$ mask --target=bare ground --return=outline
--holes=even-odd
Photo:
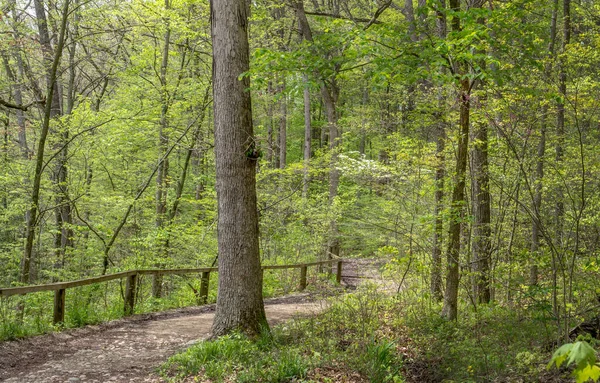
[[[0,381],[10,383],[141,382],[162,382],[155,369],[170,356],[196,342],[207,338],[213,321],[214,305],[168,311],[163,313],[140,315],[103,324],[30,338],[24,340],[0,343]],[[309,294],[297,294],[291,296],[267,300],[264,305],[270,325],[285,321],[299,315],[312,315],[322,310],[325,304]],[[373,277],[357,272],[373,266],[362,260],[354,260],[344,266],[343,283],[347,288],[354,288],[364,279]]]

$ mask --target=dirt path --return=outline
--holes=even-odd
[[[208,336],[213,319],[214,305],[154,314],[142,315],[105,324],[36,337],[25,340],[0,344],[0,381],[10,383],[143,382],[162,382],[154,370],[171,355]],[[286,297],[267,300],[265,308],[270,325],[287,320],[299,315],[312,315],[322,310],[325,305],[322,301],[316,301],[307,294],[299,294]],[[343,283],[350,288],[355,287],[361,280],[359,271],[369,267],[362,259],[350,263],[345,267]]]

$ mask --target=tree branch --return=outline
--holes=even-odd
[[[375,16],[373,19],[357,18],[350,18],[339,15],[332,14],[320,12],[311,12],[305,11],[305,14],[315,16],[320,16],[333,18],[346,20],[351,21],[369,23],[368,25],[377,24],[381,24],[381,22],[377,20]]]
[[[378,19],[383,12],[391,5],[393,0],[388,0],[386,3],[382,4],[382,6],[378,8],[373,17],[367,24],[363,29],[366,30],[374,24],[378,24],[381,23]]]
[[[44,100],[34,101],[31,102],[25,105],[19,104],[15,104],[4,100],[4,99],[0,98],[0,105],[5,107],[7,108],[20,110],[25,111],[27,111],[29,107],[30,107],[35,104],[44,104],[45,102]]]

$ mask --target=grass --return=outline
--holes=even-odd
[[[379,332],[381,322],[377,311],[371,306],[383,303],[384,298],[372,287],[367,287],[354,294],[335,297],[332,306],[324,313],[311,318],[296,319],[273,328],[270,333],[264,332],[258,339],[252,340],[241,334],[232,334],[212,341],[202,342],[171,358],[161,367],[161,374],[172,382],[193,379],[200,382],[262,382],[267,383],[290,382],[351,382],[396,383],[404,381],[401,375],[402,362],[397,342]]]
[[[199,343],[186,351],[171,358],[161,369],[161,374],[172,382],[191,381],[218,383],[233,382],[361,382],[384,383],[411,382],[483,383],[488,382],[570,382],[562,371],[547,371],[545,367],[551,355],[553,322],[544,312],[529,308],[520,309],[495,305],[480,305],[476,310],[462,307],[460,321],[450,323],[439,317],[440,307],[431,301],[417,303],[409,300],[406,294],[394,296],[381,294],[374,286],[363,286],[355,293],[332,298],[332,305],[324,312],[311,318],[295,319],[272,329],[270,335],[264,334],[255,341],[240,334],[235,334],[213,341]]]

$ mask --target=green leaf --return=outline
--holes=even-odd
[[[576,383],[584,383],[591,379],[595,382],[600,379],[600,366],[593,364],[595,365],[587,365],[584,369],[575,371]]]
[[[570,344],[565,344],[555,351],[547,367],[549,369],[551,368],[554,363],[557,368],[559,368],[566,359],[568,357],[569,353],[573,347],[573,344],[569,343]]]
[[[578,369],[582,369],[587,365],[594,365],[596,361],[596,353],[594,349],[586,342],[575,342],[569,354],[569,357],[567,365],[572,365],[570,364],[575,363]]]

